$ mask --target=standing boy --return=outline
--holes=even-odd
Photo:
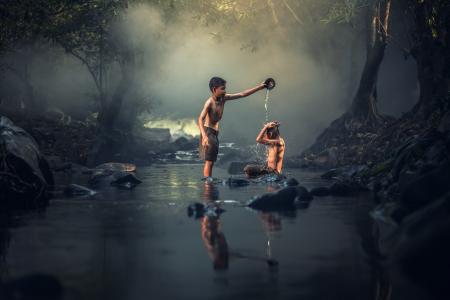
[[[226,81],[219,77],[213,77],[208,84],[212,94],[206,101],[198,119],[198,124],[200,131],[200,157],[205,160],[203,173],[204,177],[210,180],[212,175],[212,170],[214,163],[217,159],[219,144],[218,136],[219,130],[219,122],[221,119],[226,101],[237,99],[249,96],[258,91],[267,87],[267,81],[260,84],[255,87],[236,94],[226,94]]]

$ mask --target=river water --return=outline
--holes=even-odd
[[[425,293],[407,282],[401,275],[388,272],[373,257],[377,247],[373,235],[373,222],[368,213],[372,206],[367,194],[356,197],[316,197],[310,204],[296,210],[287,212],[260,213],[239,205],[255,195],[273,190],[273,186],[255,184],[245,187],[231,188],[225,185],[206,185],[201,180],[202,164],[162,164],[138,169],[137,176],[144,182],[131,191],[107,187],[91,198],[54,198],[45,212],[24,214],[16,218],[13,226],[6,229],[7,243],[3,250],[0,274],[4,282],[32,274],[49,274],[58,279],[62,285],[65,299],[378,299],[427,299]],[[209,202],[215,200],[229,200],[220,205],[225,211],[217,218],[195,218],[187,216],[187,207],[194,202]],[[284,173],[295,178],[306,188],[331,184],[320,179],[319,174],[295,169],[286,169]],[[224,169],[216,168],[213,176],[220,178],[230,177]]]

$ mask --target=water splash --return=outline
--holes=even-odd
[[[268,108],[269,100],[269,95],[270,91],[268,88],[266,91],[265,104],[266,120],[265,118],[266,122],[266,124],[269,120],[269,112]]]
[[[254,145],[250,146],[250,150],[253,154],[254,159],[255,157],[255,162],[261,165],[265,165],[267,162],[267,150],[266,146],[258,143]],[[269,103],[269,95],[270,91],[268,88],[266,91],[265,102],[265,106],[264,104],[265,110],[265,123],[269,122],[269,111],[268,107]]]
[[[251,145],[250,148],[250,150],[253,154],[254,159],[257,164],[264,165],[266,164],[267,156],[267,151],[266,146],[258,143],[254,144],[256,145]]]

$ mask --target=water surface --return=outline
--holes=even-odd
[[[374,249],[373,224],[368,212],[372,205],[367,194],[356,197],[317,197],[308,205],[294,211],[261,213],[240,206],[253,196],[273,190],[274,186],[252,184],[246,187],[232,188],[225,185],[206,185],[201,180],[202,164],[162,164],[139,169],[137,175],[144,183],[130,191],[107,187],[101,189],[97,195],[91,198],[53,199],[46,212],[26,214],[15,220],[15,226],[7,229],[8,241],[2,264],[2,277],[5,282],[32,273],[43,273],[55,276],[64,287],[64,299],[426,299],[424,292],[411,285],[399,275],[391,275],[371,257]],[[187,206],[194,202],[208,203],[215,200],[234,200],[220,205],[226,211],[217,218],[196,218],[187,216]],[[320,179],[318,174],[288,168],[284,173],[294,177],[307,188],[331,184]],[[221,178],[229,177],[223,169],[216,168],[213,176]]]

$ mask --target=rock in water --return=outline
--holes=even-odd
[[[40,152],[36,141],[25,131],[21,128],[14,125],[10,120],[5,117],[0,116],[0,173],[3,173],[0,177],[0,207],[20,209],[34,208],[47,205],[49,196],[47,192],[50,191],[54,183],[53,179],[53,175],[46,160]]]
[[[308,193],[308,191],[305,187],[301,186],[297,186],[296,188],[297,194],[296,199],[299,201],[309,201],[313,199],[313,197],[309,191]]]
[[[250,184],[250,182],[248,180],[240,178],[236,178],[230,177],[226,182],[228,186],[233,187],[237,187],[246,186]]]
[[[194,203],[188,206],[187,211],[189,217],[199,218],[203,217],[204,211],[204,205],[201,203],[197,203],[199,202],[195,203]]]
[[[267,169],[264,166],[255,164],[248,164],[243,168],[243,172],[250,178],[255,178],[269,173]]]
[[[69,184],[64,190],[64,194],[69,197],[89,196],[92,196],[96,194],[96,191],[93,190],[83,186],[75,184]]]
[[[90,181],[94,182],[98,180],[103,177],[106,177],[111,175],[115,172],[134,172],[136,171],[136,167],[134,164],[109,162],[110,163],[106,163],[99,165],[92,169],[92,173],[91,176]]]
[[[233,175],[240,174],[244,174],[244,169],[247,164],[246,162],[239,162],[233,161],[235,162],[231,162],[228,167],[228,173]]]
[[[286,187],[275,192],[263,194],[255,197],[247,203],[247,206],[259,210],[267,210],[286,209],[290,209],[294,208],[294,202],[297,196],[297,187]]]
[[[136,165],[130,163],[126,163],[108,162],[110,163],[106,163],[96,166],[95,169],[99,169],[115,171],[134,172],[136,171]]]
[[[205,216],[210,217],[218,217],[225,211],[216,204],[217,203],[211,202],[204,204],[196,202],[188,206],[187,211],[189,217],[193,217],[197,219]]]
[[[142,181],[137,178],[134,174],[126,172],[122,172],[118,171],[120,172],[116,172],[110,177],[112,177],[112,181],[110,183],[111,185],[127,189],[132,189],[142,182]]]
[[[282,186],[298,186],[299,184],[299,182],[294,178],[290,178],[286,180],[281,183]]]

